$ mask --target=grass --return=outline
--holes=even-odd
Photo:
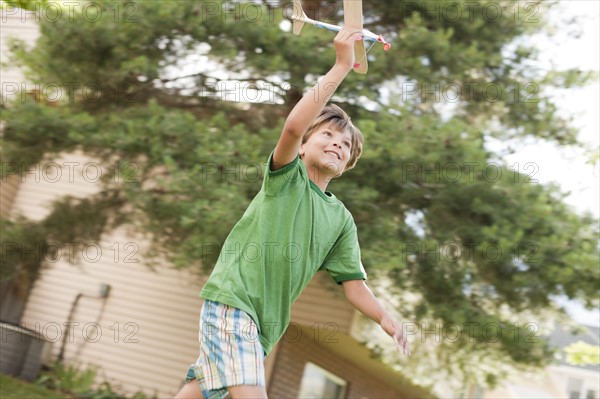
[[[24,381],[2,374],[0,374],[0,397],[3,399],[38,399],[45,398],[68,399],[67,397],[59,393],[39,387]]]

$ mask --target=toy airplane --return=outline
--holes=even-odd
[[[386,52],[390,49],[391,44],[385,41],[382,35],[378,35],[366,29],[363,29],[362,0],[344,0],[344,25],[355,27],[362,31],[362,36],[364,40],[382,43]],[[299,35],[305,23],[311,24],[317,27],[339,32],[342,28],[337,25],[333,25],[308,18],[304,12],[301,4],[301,0],[293,0],[293,14],[291,17],[293,24],[293,34]],[[367,74],[368,66],[365,47],[363,39],[355,42],[355,58],[354,71],[360,73]]]

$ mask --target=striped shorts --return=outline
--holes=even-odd
[[[258,329],[255,323],[247,313],[239,309],[220,303],[206,300],[201,308],[199,337],[200,345],[199,357],[196,362],[190,366],[186,378],[186,383],[196,379],[200,385],[204,398],[223,398],[227,393],[227,387],[239,385],[256,385],[265,386],[264,352],[259,339]]]

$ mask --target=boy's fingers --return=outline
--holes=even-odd
[[[362,40],[362,32],[357,30],[350,32],[350,38],[354,41]]]
[[[410,351],[407,339],[400,333],[398,336],[398,344],[402,346],[402,351],[406,356],[410,356]]]
[[[344,27],[338,32],[340,39],[345,40],[349,40],[351,39],[355,41],[357,41],[359,36],[361,40],[362,38],[362,31],[355,29],[357,28],[349,27]]]
[[[397,350],[398,352],[402,351],[403,354],[408,356],[407,347],[407,342],[404,337],[400,332],[397,332],[394,336],[394,340],[396,341],[397,345]]]
[[[403,355],[410,356],[410,352],[408,340],[404,335],[402,331],[394,322],[391,327],[392,332],[389,333],[393,339],[396,344],[396,348],[397,352],[402,351]]]

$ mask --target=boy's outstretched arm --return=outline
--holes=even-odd
[[[334,41],[336,52],[336,61],[334,65],[324,77],[303,96],[290,113],[287,118],[280,137],[273,154],[271,169],[275,170],[279,169],[293,161],[298,154],[303,134],[323,109],[340,84],[353,67],[354,61],[354,45],[357,35],[361,33],[357,28],[345,27],[336,35]]]
[[[385,311],[381,304],[374,295],[368,286],[361,280],[350,280],[343,282],[344,293],[348,301],[359,311],[379,324],[380,324],[384,331],[393,338],[397,345],[398,351],[402,350],[405,355],[410,356],[410,351],[408,342],[402,331],[402,325],[397,321],[393,319],[389,313]]]

